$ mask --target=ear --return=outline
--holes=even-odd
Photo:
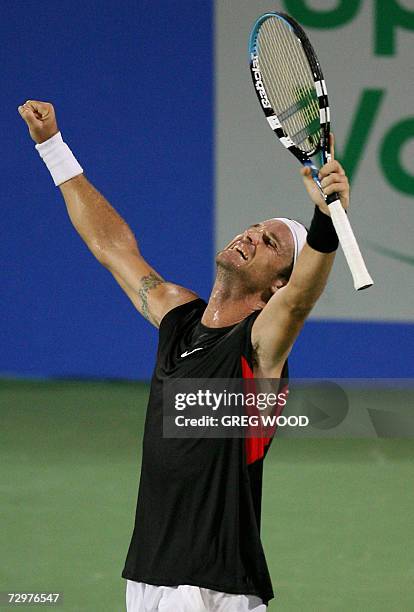
[[[272,284],[271,287],[272,294],[276,293],[277,290],[281,288],[287,284],[287,280],[282,278],[277,278],[279,279],[275,279]]]

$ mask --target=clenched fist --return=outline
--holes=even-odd
[[[53,136],[59,131],[54,110],[53,105],[49,103],[40,101],[28,100],[22,105],[18,107],[18,111],[28,126],[30,135],[35,142],[39,144],[47,140]]]

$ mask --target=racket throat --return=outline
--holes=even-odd
[[[310,160],[308,161],[303,162],[304,167],[308,167],[311,169],[312,177],[320,192],[325,201],[326,197],[323,191],[319,178],[319,170],[315,164]]]

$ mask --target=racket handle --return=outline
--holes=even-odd
[[[353,278],[355,290],[361,290],[369,287],[373,285],[373,280],[369,274],[354,234],[347,215],[338,198],[328,204],[333,224]]]

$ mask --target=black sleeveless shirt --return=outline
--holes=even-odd
[[[271,439],[180,439],[162,438],[162,382],[168,378],[240,378],[253,376],[251,328],[260,311],[256,311],[239,323],[225,328],[208,328],[200,322],[207,303],[197,299],[173,309],[165,315],[160,324],[157,361],[152,380],[144,434],[141,475],[134,530],[122,576],[133,581],[165,586],[192,585],[234,594],[257,595],[266,603],[273,597],[272,586],[260,538],[260,519],[263,459],[270,444]]]

